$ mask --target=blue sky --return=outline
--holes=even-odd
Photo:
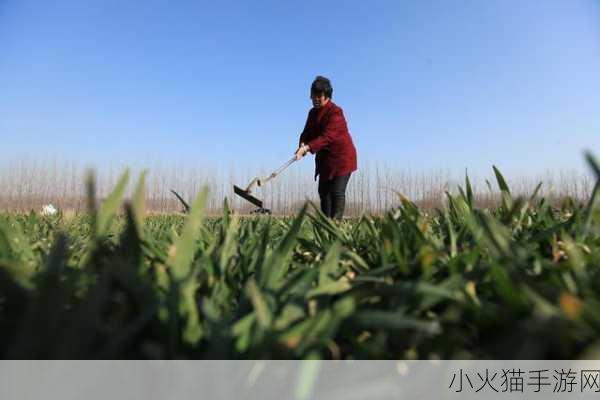
[[[309,85],[317,74],[331,78],[334,88],[333,100],[343,108],[359,154],[359,165],[379,163],[412,170],[440,168],[486,175],[494,163],[509,174],[535,174],[548,169],[584,169],[582,149],[592,149],[600,157],[600,1],[363,1],[212,1],[4,0],[0,2],[0,153],[2,159],[60,159],[95,165],[156,164],[231,166],[239,170],[276,167],[292,155],[309,108]],[[313,161],[305,158],[299,168],[312,169]]]

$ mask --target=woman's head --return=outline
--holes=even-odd
[[[313,103],[314,107],[318,108],[328,103],[332,96],[333,90],[331,83],[328,79],[322,76],[317,76],[313,82],[311,86],[311,90],[310,97]]]

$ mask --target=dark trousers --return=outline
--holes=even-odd
[[[345,207],[345,192],[351,174],[347,174],[349,175],[336,177],[330,180],[319,179],[318,190],[320,198],[321,209],[324,214],[330,218],[341,219],[343,215]]]

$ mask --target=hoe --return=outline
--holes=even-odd
[[[252,179],[245,189],[243,189],[233,184],[235,194],[236,194],[258,207],[258,208],[251,213],[260,214],[271,214],[271,210],[263,207],[263,201],[251,195],[252,190],[254,186],[261,187],[274,178],[282,172],[293,163],[296,161],[296,157],[294,156],[284,164],[265,178],[256,177]],[[173,190],[170,190],[182,204],[185,213],[189,212],[190,208],[188,204],[178,193]]]
[[[296,161],[296,157],[294,156],[280,167],[268,176],[264,178],[256,177],[252,179],[245,189],[243,189],[233,184],[235,194],[236,194],[258,207],[259,208],[252,213],[263,214],[269,214],[271,213],[270,209],[263,208],[263,201],[251,195],[252,188],[255,186],[261,187],[274,178],[282,172],[293,163]]]

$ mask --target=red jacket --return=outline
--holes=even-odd
[[[316,165],[315,178],[320,175],[322,179],[331,179],[335,177],[347,175],[357,170],[357,154],[344,117],[342,109],[330,100],[326,105],[317,109],[313,107],[309,112],[304,129],[300,136],[299,142],[307,144],[310,148],[311,153],[316,153],[315,161]]]

